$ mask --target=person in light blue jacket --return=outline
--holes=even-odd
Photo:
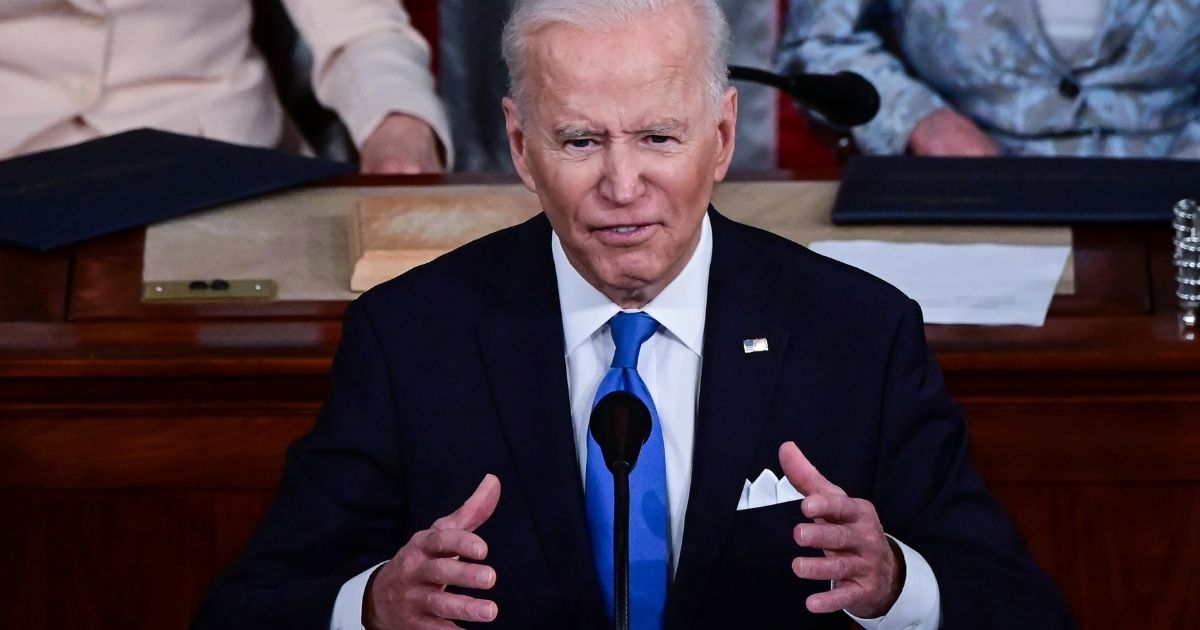
[[[1200,0],[790,0],[776,67],[782,72],[860,72],[875,84],[883,100],[877,119],[853,131],[858,146],[866,153],[936,155],[1047,155],[1200,158]],[[872,24],[893,35],[903,61],[889,52]]]

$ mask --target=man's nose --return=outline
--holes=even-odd
[[[604,159],[604,171],[599,189],[602,198],[614,205],[622,206],[631,204],[645,194],[646,188],[639,159],[635,150],[620,143],[613,143],[607,147]]]

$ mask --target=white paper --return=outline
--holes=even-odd
[[[940,324],[964,324],[1041,326],[1069,255],[1070,247],[981,244],[956,245],[863,241],[821,241],[810,244],[812,250],[864,270],[892,284],[920,304],[926,322]]]

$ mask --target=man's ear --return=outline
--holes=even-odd
[[[722,98],[717,130],[718,140],[717,157],[714,174],[714,181],[722,181],[728,172],[735,148],[736,132],[736,125],[738,110],[738,93],[736,88],[729,86]]]
[[[505,97],[502,101],[506,127],[506,131],[512,159],[517,172],[528,189],[536,194],[537,188],[526,162],[527,157],[526,144],[527,139],[520,123],[520,119],[515,102],[511,97]]]

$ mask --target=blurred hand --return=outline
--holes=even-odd
[[[919,122],[913,130],[909,140],[909,147],[915,155],[924,156],[990,157],[999,155],[999,150],[995,143],[974,124],[970,119],[951,109],[943,108],[934,111]]]
[[[498,611],[493,601],[445,592],[447,585],[490,590],[497,577],[492,567],[459,559],[482,560],[487,556],[487,543],[473,532],[491,516],[497,505],[501,489],[498,477],[488,474],[469,499],[453,513],[435,521],[429,529],[418,532],[399,550],[391,561],[381,566],[370,581],[364,601],[363,623],[369,629],[458,628],[451,620],[490,622],[496,618]]]
[[[432,128],[420,119],[406,114],[392,113],[387,116],[365,141],[360,150],[360,171],[364,174],[402,174],[435,173],[445,170],[439,154],[439,142]]]
[[[779,456],[782,470],[793,486],[803,494],[802,511],[815,522],[797,524],[793,537],[799,546],[823,550],[824,558],[798,557],[792,561],[792,570],[799,578],[835,581],[830,591],[813,594],[806,601],[807,609],[817,614],[845,610],[860,618],[875,618],[886,614],[898,598],[903,584],[903,559],[894,549],[885,535],[873,505],[866,500],[851,498],[839,487],[826,480],[791,441],[781,445]]]

